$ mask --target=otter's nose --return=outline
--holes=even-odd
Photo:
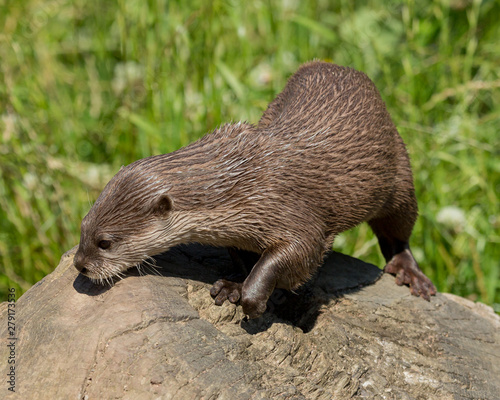
[[[85,274],[87,271],[84,264],[84,259],[82,255],[78,250],[74,257],[73,263],[75,267],[80,273]]]

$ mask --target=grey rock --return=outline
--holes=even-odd
[[[397,287],[392,276],[384,275],[377,267],[338,253],[331,253],[313,280],[295,294],[277,290],[271,298],[266,313],[258,320],[245,320],[240,307],[229,304],[216,307],[209,294],[210,284],[231,270],[226,250],[184,245],[157,258],[157,273],[153,269],[141,276],[134,270],[110,287],[97,286],[78,273],[71,263],[75,249],[64,255],[55,271],[36,284],[17,301],[15,308],[16,346],[16,393],[9,392],[5,382],[1,397],[10,399],[364,399],[499,399],[500,390],[500,318],[489,307],[453,295],[440,293],[430,302],[411,296],[408,287]],[[7,360],[10,349],[4,345],[0,347],[0,360]],[[0,304],[2,320],[7,321],[7,302]],[[0,327],[0,337],[8,338],[7,322]]]

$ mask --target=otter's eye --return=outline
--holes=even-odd
[[[99,248],[103,249],[104,250],[108,249],[111,245],[111,241],[109,240],[100,240],[98,244]]]

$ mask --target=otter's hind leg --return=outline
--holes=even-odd
[[[375,219],[370,220],[369,224],[378,238],[381,250],[387,263],[383,271],[392,274],[396,276],[396,283],[400,286],[404,284],[409,285],[411,293],[416,296],[420,296],[429,301],[431,296],[436,294],[436,288],[420,269],[410,250],[409,243],[409,239],[416,215],[416,207],[413,207],[411,211],[415,210],[414,215],[409,215],[400,210],[398,215],[390,215]]]

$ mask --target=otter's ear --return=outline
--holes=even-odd
[[[156,201],[155,208],[155,212],[160,215],[164,215],[171,211],[173,207],[173,203],[171,197],[165,194],[161,194]]]

